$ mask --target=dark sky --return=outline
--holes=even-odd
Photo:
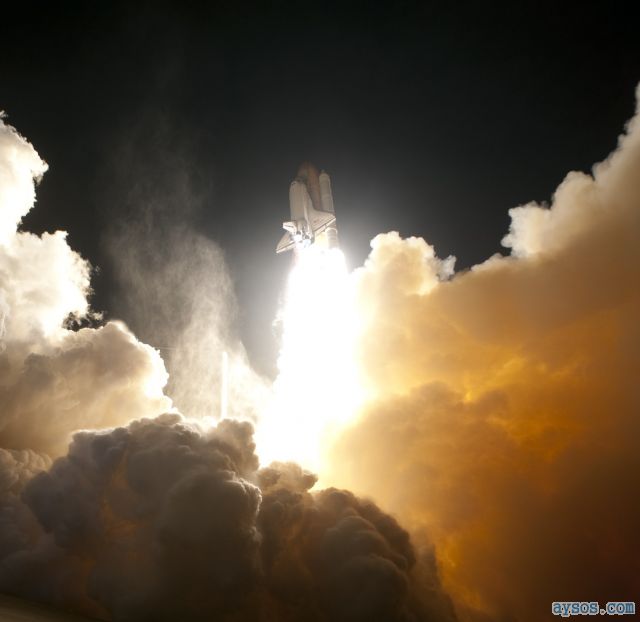
[[[636,25],[621,3],[516,2],[501,7],[494,3],[415,2],[269,3],[219,2],[202,9],[197,3],[24,2],[0,14],[0,107],[51,166],[39,190],[39,204],[23,223],[31,231],[67,229],[71,245],[101,269],[94,281],[94,305],[111,317],[123,315],[104,238],[111,226],[147,200],[161,204],[177,223],[186,219],[223,247],[239,297],[238,329],[258,369],[272,370],[275,344],[269,335],[278,297],[290,258],[273,254],[288,212],[288,187],[300,162],[308,159],[331,173],[342,244],[352,267],[362,263],[374,234],[390,230],[426,237],[441,256],[456,254],[460,270],[501,250],[500,241],[508,226],[507,208],[532,200],[546,201],[569,169],[587,170],[610,151],[634,107],[634,87],[640,79],[640,49]]]

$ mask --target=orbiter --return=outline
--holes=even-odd
[[[296,179],[291,183],[289,195],[291,220],[283,222],[283,227],[286,232],[276,247],[276,253],[306,248],[312,244],[319,244],[330,249],[338,246],[337,228],[329,175],[323,171],[319,174],[317,168],[311,164],[305,163],[300,166]]]

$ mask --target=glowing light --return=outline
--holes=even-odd
[[[256,429],[257,450],[262,463],[267,464],[273,460],[292,460],[317,473],[321,473],[322,448],[353,416],[362,398],[353,351],[356,325],[351,295],[350,282],[342,252],[337,249],[327,250],[312,246],[299,253],[297,260],[290,274],[282,317],[283,328],[282,343],[278,364],[279,374],[274,385],[273,401]]]

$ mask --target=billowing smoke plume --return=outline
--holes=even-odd
[[[139,416],[151,416],[169,409],[172,403],[161,392],[167,378],[163,363],[156,351],[137,341],[122,323],[111,322],[97,329],[89,328],[73,331],[66,328],[70,320],[80,321],[90,314],[88,302],[90,265],[68,246],[65,233],[60,231],[40,236],[18,230],[21,219],[35,203],[34,180],[38,180],[47,168],[31,145],[0,119],[0,447],[13,450],[28,449],[55,455],[64,453],[71,432],[80,428],[116,425],[129,421],[134,413]]]
[[[276,464],[259,472],[248,423],[226,420],[205,431],[175,415],[166,415],[103,432],[77,432],[66,457],[57,460],[49,471],[38,474],[23,488],[22,499],[36,518],[13,527],[26,544],[0,562],[0,584],[15,593],[47,600],[97,616],[123,620],[391,620],[453,619],[449,603],[437,586],[433,558],[421,560],[420,569],[431,577],[432,590],[423,591],[416,565],[416,556],[406,532],[372,503],[361,501],[348,492],[330,489],[314,495],[307,492],[316,479],[293,464]]]
[[[170,411],[171,401],[161,392],[168,377],[158,351],[139,342],[121,322],[74,330],[90,317],[97,322],[88,305],[90,265],[67,246],[64,232],[39,237],[16,229],[34,201],[33,182],[47,169],[32,147],[11,128],[0,121],[0,299],[1,303],[0,398],[0,590],[102,618],[126,621],[279,620],[412,622],[455,619],[450,601],[440,587],[433,549],[415,550],[406,531],[373,503],[337,489],[309,493],[317,478],[291,462],[259,469],[250,422],[224,419],[214,427]],[[163,294],[191,291],[184,262],[157,260],[142,251],[130,264],[142,267],[130,283],[142,286],[137,274],[160,275]],[[187,237],[197,273],[221,258],[195,236]],[[180,320],[175,300],[159,310],[163,321]],[[194,334],[176,329],[172,333],[189,342]],[[183,315],[205,313],[214,308],[206,305]],[[186,401],[195,408],[204,401]],[[154,302],[162,296],[150,290]]]
[[[638,475],[640,471],[640,396],[636,384],[640,360],[640,112],[630,123],[616,151],[590,174],[570,173],[548,207],[531,204],[511,210],[512,225],[504,241],[512,255],[492,258],[466,272],[453,276],[453,259],[439,260],[426,241],[389,234],[376,237],[367,263],[355,275],[360,319],[359,364],[368,381],[370,401],[325,462],[334,468],[322,478],[369,496],[400,518],[423,548],[417,551],[400,525],[371,502],[337,489],[311,493],[315,477],[290,463],[258,468],[250,423],[225,420],[208,429],[173,413],[151,418],[172,407],[161,391],[167,376],[157,351],[138,342],[121,322],[75,331],[64,327],[89,316],[89,265],[67,246],[63,232],[39,237],[16,230],[34,200],[33,183],[47,168],[29,144],[6,125],[0,124],[0,474],[0,588],[114,620],[447,620],[455,619],[437,576],[452,595],[460,620],[546,620],[553,600],[633,600],[640,589]],[[174,262],[152,263],[144,275],[165,274],[167,283],[182,283],[183,275]],[[211,404],[174,387],[194,412]],[[146,265],[144,252],[130,264]]]
[[[360,341],[361,363],[375,396],[351,431],[342,438],[333,455],[334,481],[373,496],[417,532],[427,533],[434,542],[445,586],[451,590],[462,618],[537,621],[548,618],[553,600],[633,600],[640,589],[640,505],[638,501],[640,464],[640,322],[640,112],[628,125],[616,151],[589,174],[571,172],[557,190],[550,208],[532,203],[511,210],[512,224],[503,244],[512,249],[510,257],[497,256],[448,280],[447,265],[434,258],[433,249],[421,239],[403,239],[392,233],[375,238],[369,259],[356,275],[363,329]]]

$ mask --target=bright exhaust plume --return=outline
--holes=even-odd
[[[357,331],[350,280],[343,253],[338,249],[326,249],[314,245],[299,251],[289,275],[281,318],[282,328],[281,350],[278,361],[278,376],[274,384],[272,402],[257,425],[256,436],[257,450],[261,460],[266,465],[272,460],[293,461],[321,475],[323,449],[354,415],[362,396],[354,355],[354,344]]]

